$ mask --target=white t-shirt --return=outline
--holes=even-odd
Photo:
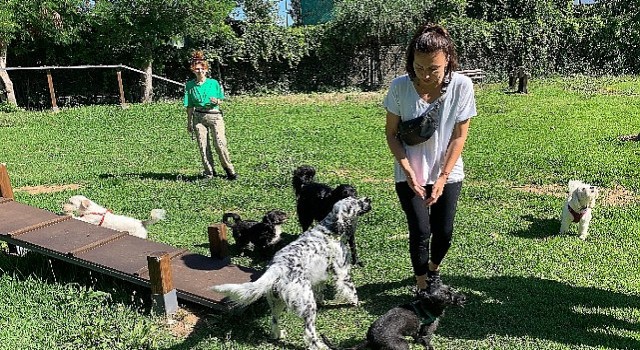
[[[428,141],[412,146],[403,144],[407,158],[416,175],[417,182],[422,185],[433,184],[439,176],[446,152],[455,124],[466,120],[477,114],[474,94],[473,83],[469,77],[453,72],[446,94],[439,113],[440,121],[439,127]],[[384,99],[383,104],[387,111],[395,115],[400,116],[402,121],[418,118],[430,105],[420,97],[408,75],[396,77],[391,83],[388,92]],[[456,162],[448,178],[447,183],[463,181],[464,175],[462,156]],[[403,182],[408,180],[396,159],[394,175],[395,182]]]

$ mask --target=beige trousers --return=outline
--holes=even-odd
[[[209,176],[215,175],[214,164],[212,157],[209,134],[212,133],[212,137],[214,142],[214,146],[222,166],[227,173],[235,174],[235,170],[230,160],[229,152],[227,148],[227,141],[225,133],[225,126],[222,113],[202,113],[194,111],[193,116],[194,129],[200,152],[204,169],[204,175]]]

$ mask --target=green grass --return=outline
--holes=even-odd
[[[501,86],[485,85],[477,91],[478,116],[471,123],[469,140],[463,155],[467,175],[460,200],[453,245],[443,265],[443,280],[469,295],[465,308],[451,308],[443,320],[433,343],[440,349],[640,349],[640,205],[640,143],[619,141],[619,136],[640,134],[638,79],[633,77],[592,79],[580,78],[531,81],[529,95],[504,94]],[[326,94],[301,96],[232,97],[225,104],[230,153],[241,179],[232,183],[219,178],[209,182],[192,181],[201,170],[197,149],[187,134],[184,109],[178,104],[133,105],[125,111],[115,106],[97,106],[64,110],[58,114],[29,112],[0,113],[0,161],[8,165],[17,201],[60,213],[61,203],[73,194],[83,194],[119,213],[144,219],[155,206],[168,210],[168,219],[151,227],[149,239],[207,254],[206,227],[220,221],[223,211],[234,211],[247,218],[256,219],[275,207],[292,215],[283,230],[289,239],[298,234],[294,195],[290,183],[291,171],[301,163],[316,166],[318,180],[329,184],[350,183],[373,201],[373,210],[362,218],[357,235],[358,248],[365,267],[352,271],[361,302],[359,307],[320,308],[317,329],[341,346],[352,346],[363,338],[370,323],[387,310],[410,299],[413,282],[407,246],[406,225],[393,188],[392,175],[393,162],[383,137],[384,119],[380,94]],[[0,340],[0,349],[283,349],[303,349],[302,321],[287,313],[283,321],[289,337],[277,344],[269,340],[269,311],[263,300],[250,307],[241,315],[226,315],[189,305],[200,318],[193,332],[186,337],[173,336],[165,321],[150,314],[147,290],[36,255],[19,258],[0,255]],[[602,197],[594,213],[588,241],[579,241],[574,228],[568,235],[558,235],[560,209],[569,179],[579,179],[601,187]],[[80,184],[80,189],[37,194],[19,190],[24,186]],[[233,256],[233,262],[262,268],[263,263]]]

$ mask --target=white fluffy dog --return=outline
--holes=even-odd
[[[578,223],[578,227],[579,238],[583,240],[587,238],[590,221],[592,217],[591,209],[595,206],[595,202],[598,195],[598,188],[577,180],[571,180],[568,185],[569,187],[569,194],[562,210],[560,233],[564,233],[568,230],[571,223]]]
[[[71,196],[67,202],[63,204],[63,211],[68,215],[72,215],[75,219],[122,232],[127,232],[131,235],[145,239],[147,238],[147,227],[165,218],[166,211],[162,209],[153,209],[150,214],[150,219],[143,221],[133,218],[121,215],[114,214],[109,210],[101,206],[82,195]]]
[[[358,301],[356,290],[350,276],[351,260],[348,242],[351,235],[355,234],[357,217],[371,210],[370,200],[366,198],[357,199],[352,196],[336,202],[330,214],[316,226],[310,229],[275,254],[264,274],[257,281],[240,284],[225,284],[212,287],[214,291],[227,295],[236,305],[246,306],[258,300],[261,296],[266,295],[272,313],[271,324],[271,333],[274,340],[285,336],[279,325],[279,317],[285,309],[293,312],[303,319],[305,324],[304,339],[309,350],[329,349],[317,335],[315,325],[317,306],[316,301],[322,302],[322,289],[331,274],[335,282],[336,300],[356,305]]]

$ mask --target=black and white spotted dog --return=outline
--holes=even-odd
[[[303,318],[305,324],[304,339],[308,348],[314,350],[328,348],[317,335],[315,326],[317,307],[317,301],[323,301],[322,292],[327,280],[332,277],[335,283],[336,301],[357,305],[358,301],[357,293],[350,276],[351,265],[350,252],[346,244],[350,236],[355,234],[358,217],[371,210],[370,199],[349,197],[336,203],[330,213],[318,225],[307,231],[275,254],[263,275],[257,281],[240,284],[227,284],[214,286],[212,289],[229,297],[236,305],[243,306],[249,305],[265,295],[272,311],[271,334],[274,339],[284,338],[284,332],[280,329],[279,318],[285,308]]]
[[[262,251],[273,246],[280,241],[282,230],[281,225],[286,221],[288,217],[286,213],[280,210],[271,210],[265,214],[261,222],[250,220],[242,220],[238,214],[234,213],[224,213],[222,220],[224,224],[231,228],[234,239],[238,248],[242,249],[252,245],[255,250]]]
[[[462,306],[466,300],[465,295],[458,293],[446,285],[441,285],[434,291],[419,291],[415,300],[391,309],[375,321],[368,330],[366,340],[349,350],[368,349],[381,349],[410,350],[409,344],[405,337],[410,336],[429,350],[436,350],[431,343],[432,338],[446,307],[452,305]],[[321,335],[325,342],[331,349],[340,349],[330,344],[326,337]]]
[[[315,177],[316,171],[312,166],[304,165],[295,169],[293,173],[292,183],[296,196],[296,209],[298,218],[303,231],[305,231],[313,224],[314,220],[319,222],[327,216],[337,201],[349,197],[357,197],[357,191],[353,186],[346,184],[341,184],[334,188],[322,183],[315,182]],[[352,259],[352,264],[362,266],[362,262],[358,258],[355,240],[353,236],[349,242]]]

